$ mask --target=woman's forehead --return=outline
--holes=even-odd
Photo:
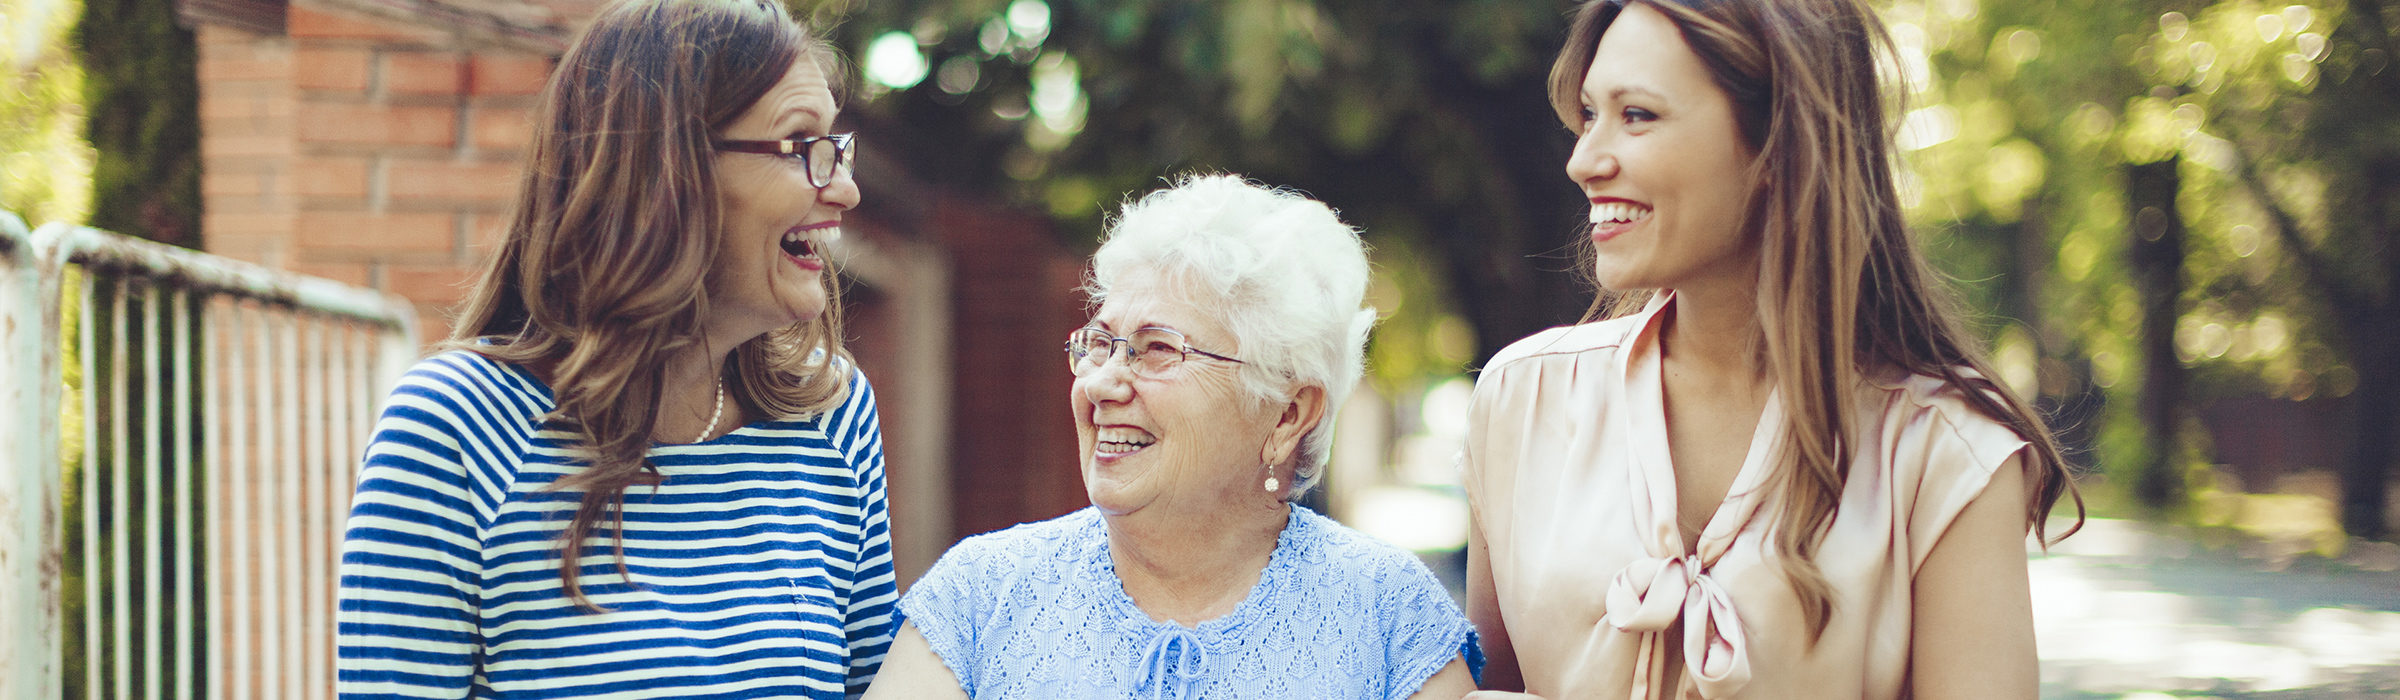
[[[1094,315],[1094,324],[1120,334],[1146,327],[1161,327],[1175,330],[1193,338],[1204,338],[1229,342],[1233,340],[1213,313],[1209,313],[1203,306],[1216,295],[1177,275],[1160,275],[1149,269],[1112,284],[1106,301]]]

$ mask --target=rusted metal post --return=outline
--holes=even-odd
[[[0,698],[58,698],[63,662],[61,609],[63,545],[59,410],[61,365],[56,281],[40,263],[31,233],[18,216],[0,211],[0,464],[11,465],[0,471],[0,636]]]

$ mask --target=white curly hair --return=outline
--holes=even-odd
[[[1178,177],[1169,186],[1128,202],[1109,224],[1084,289],[1094,307],[1105,302],[1114,283],[1131,275],[1166,275],[1215,298],[1189,300],[1199,308],[1213,310],[1238,341],[1244,385],[1253,396],[1272,402],[1288,401],[1301,386],[1322,386],[1327,404],[1324,416],[1302,439],[1294,460],[1294,478],[1288,497],[1296,500],[1321,481],[1331,442],[1335,414],[1362,375],[1365,343],[1378,314],[1363,303],[1369,280],[1368,254],[1357,229],[1341,221],[1333,209],[1296,191],[1272,187],[1229,174],[1195,174]]]

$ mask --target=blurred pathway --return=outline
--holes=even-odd
[[[2299,699],[2400,698],[2400,547],[2382,543],[2359,547],[2339,561],[2273,555],[2258,545],[2202,547],[2168,527],[2128,521],[2095,519],[2069,541],[2030,561],[2045,698],[2126,698],[2133,700],[2198,697]]]

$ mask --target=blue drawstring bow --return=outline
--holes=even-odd
[[[1159,700],[1167,697],[1168,688],[1172,687],[1174,700],[1181,700],[1189,694],[1190,686],[1202,677],[1201,667],[1205,662],[1205,655],[1199,640],[1188,631],[1177,625],[1170,624],[1149,639],[1142,655],[1141,676],[1136,679],[1136,688],[1149,688],[1148,698]]]

